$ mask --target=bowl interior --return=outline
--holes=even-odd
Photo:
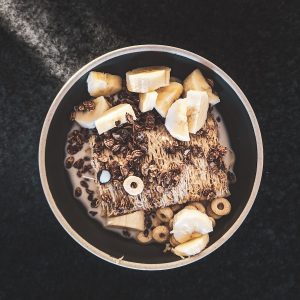
[[[163,52],[146,51],[142,52],[125,54],[107,61],[97,66],[94,70],[107,72],[124,76],[127,71],[134,68],[152,65],[165,65],[171,67],[173,76],[183,79],[196,68],[200,68],[204,75],[214,80],[216,89],[220,96],[221,100],[217,107],[222,115],[227,127],[233,149],[236,155],[235,173],[238,181],[230,188],[232,194],[230,198],[232,205],[232,210],[231,214],[219,220],[215,229],[210,236],[210,244],[214,243],[232,226],[243,210],[250,196],[255,178],[257,161],[257,152],[255,134],[248,113],[237,95],[229,85],[217,74],[203,65],[187,58],[174,54]],[[156,244],[145,246],[139,245],[131,240],[127,240],[116,234],[105,229],[90,217],[79,201],[74,198],[73,191],[68,175],[64,168],[64,148],[67,134],[72,124],[69,120],[69,114],[73,107],[84,100],[89,99],[86,82],[88,72],[86,72],[68,91],[61,101],[55,113],[49,128],[46,144],[45,162],[47,178],[50,190],[58,208],[68,223],[82,238],[95,247],[116,258],[123,256],[128,261],[147,264],[171,262],[180,259],[171,253],[165,254],[161,251],[164,247]]]

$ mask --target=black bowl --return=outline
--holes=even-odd
[[[58,220],[68,233],[79,243],[89,251],[107,261],[131,268],[150,270],[167,269],[182,266],[200,259],[213,251],[225,242],[242,223],[249,211],[255,199],[260,183],[263,164],[263,151],[260,130],[254,113],[246,97],[230,77],[212,63],[197,55],[187,51],[173,47],[157,45],[143,45],[125,48],[111,52],[96,59],[79,70],[63,87],[58,94],[48,112],[41,135],[39,154],[39,163],[41,180],[46,197],[53,212]],[[71,123],[68,118],[73,106],[89,98],[86,81],[88,74],[91,70],[102,71],[123,76],[128,70],[149,65],[165,65],[171,67],[173,76],[183,79],[196,68],[201,69],[205,76],[213,79],[221,100],[217,107],[220,112],[227,127],[232,146],[236,156],[235,172],[237,177],[237,182],[231,186],[232,213],[218,221],[218,225],[210,236],[210,244],[201,254],[182,260],[170,253],[166,254],[162,252],[163,246],[155,244],[144,246],[138,244],[131,240],[127,240],[116,234],[103,228],[100,224],[89,217],[86,211],[73,195],[73,190],[67,173],[64,168],[64,148],[67,134],[71,127]]]

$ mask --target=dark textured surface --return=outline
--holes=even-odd
[[[108,299],[113,297],[153,299],[157,297],[166,299],[178,297],[190,298],[241,299],[296,299],[299,294],[299,251],[296,240],[300,230],[296,225],[299,203],[299,133],[300,128],[299,79],[299,26],[295,1],[223,1],[218,2],[200,1],[196,4],[186,1],[124,1],[65,1],[61,4],[57,1],[12,1],[0,0],[0,118],[2,127],[0,153],[1,202],[0,259],[0,299]],[[265,152],[265,169],[261,188],[254,206],[247,219],[238,232],[220,249],[202,261],[181,269],[162,272],[148,273],[118,268],[100,260],[87,252],[69,237],[54,218],[46,202],[39,180],[37,158],[39,136],[43,120],[53,99],[67,77],[92,58],[119,47],[143,43],[159,43],[173,45],[193,51],[213,61],[236,81],[248,97],[257,115],[262,130]]]

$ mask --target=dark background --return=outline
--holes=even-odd
[[[164,1],[77,1],[0,0],[0,177],[1,187],[0,210],[0,299],[103,299],[118,298],[166,299],[173,298],[196,299],[296,299],[299,294],[299,252],[296,241],[299,236],[299,228],[296,224],[299,211],[299,133],[300,128],[299,69],[299,14],[295,1]],[[152,273],[123,269],[102,261],[81,248],[60,226],[50,211],[40,184],[37,161],[39,136],[44,118],[53,99],[68,77],[79,68],[97,56],[120,47],[144,43],[168,44],[192,51],[214,62],[232,77],[246,94],[255,111],[262,130],[265,154],[264,174],[261,187],[254,206],[245,222],[232,238],[218,250],[201,261],[180,269]]]

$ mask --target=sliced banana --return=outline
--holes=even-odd
[[[140,93],[139,96],[139,108],[141,112],[144,112],[151,111],[155,106],[158,94],[156,91],[151,91],[153,92],[144,93]]]
[[[106,224],[107,226],[125,228],[133,229],[141,231],[144,231],[145,227],[144,222],[144,211],[140,210],[132,213],[120,216],[112,217],[108,217],[106,220]]]
[[[122,89],[122,80],[120,76],[110,74],[101,72],[99,72],[91,71],[87,79],[88,91],[90,95],[95,97],[102,96],[109,96],[118,92]]]
[[[198,132],[203,126],[205,123],[207,118],[207,114],[209,106],[208,96],[206,92],[190,90],[187,93],[187,99],[188,107],[187,111],[188,119],[188,124],[189,132],[194,134]]]
[[[214,94],[213,94],[211,86],[208,83],[199,69],[195,69],[192,73],[187,76],[183,83],[184,91],[186,93],[190,90],[202,91],[206,91],[208,95],[209,103],[212,105],[214,105],[221,101],[220,100],[218,96]]]
[[[179,245],[172,249],[172,252],[176,255],[182,257],[186,257],[198,254],[199,253],[206,247],[209,241],[209,236],[210,235],[206,234],[200,237],[196,238]]]
[[[156,102],[155,108],[160,115],[165,118],[170,107],[174,102],[175,101],[179,98],[183,91],[183,85],[177,82],[171,82],[168,86],[160,88],[157,91],[158,94]]]
[[[187,90],[192,90],[205,91],[211,89],[210,85],[208,83],[202,73],[199,69],[195,69],[194,71],[187,76],[184,80],[183,84],[185,92],[189,91]]]
[[[126,77],[127,89],[132,92],[141,93],[146,93],[157,89],[169,85],[170,79],[170,73],[171,69],[167,67],[161,66],[153,66],[151,67],[147,67],[135,69],[126,73]]]
[[[95,121],[106,111],[111,107],[110,103],[102,96],[92,100],[95,104],[95,109],[91,111],[86,112],[78,111],[76,113],[75,120],[81,127],[88,128],[90,129],[95,128]]]
[[[95,125],[99,134],[100,135],[105,132],[115,127],[116,127],[116,122],[120,122],[120,124],[123,124],[127,122],[126,114],[128,113],[128,114],[132,116],[135,121],[136,117],[132,107],[130,104],[120,104],[118,105],[113,107],[104,112],[95,122]]]
[[[213,231],[212,223],[208,216],[198,210],[194,210],[186,208],[184,208],[174,216],[173,228],[172,232],[174,235],[175,239],[181,243],[185,242],[191,239],[193,233],[205,234]]]
[[[179,99],[173,103],[169,109],[167,115],[166,114],[165,126],[168,131],[172,136],[178,140],[183,141],[190,141],[190,139],[187,118],[187,100],[185,99]]]

